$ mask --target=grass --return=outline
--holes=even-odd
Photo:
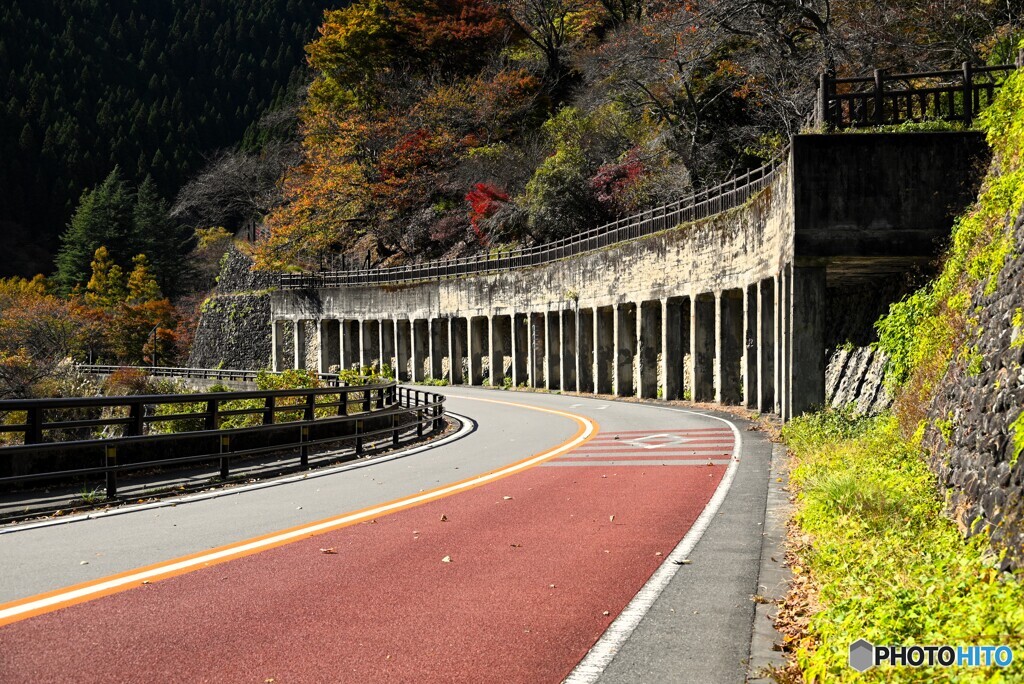
[[[806,681],[967,682],[1004,682],[1024,680],[1024,653],[1019,653],[1011,668],[874,668],[861,676],[847,666],[848,645],[859,638],[883,645],[1002,644],[1017,646],[1024,642],[1024,577],[999,572],[983,535],[965,540],[955,524],[943,515],[943,503],[919,447],[902,437],[895,417],[854,418],[850,412],[832,410],[793,420],[782,432],[794,455],[790,479],[798,494],[794,572],[809,576],[815,611],[796,649],[796,659]]]

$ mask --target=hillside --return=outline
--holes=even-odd
[[[157,4],[131,0],[97,3],[84,0],[51,0],[44,2],[12,2],[0,7],[0,72],[5,76],[0,105],[0,247],[6,256],[0,263],[0,276],[49,272],[58,241],[83,191],[99,184],[116,166],[134,184],[151,175],[164,198],[172,198],[184,181],[203,164],[205,156],[220,148],[236,145],[263,112],[306,82],[303,45],[310,40],[325,8],[343,5],[341,1],[246,0],[230,3],[201,3],[190,0],[171,0]]]
[[[264,268],[316,267],[327,253],[348,253],[349,262],[382,265],[506,248],[558,238],[714,183],[772,157],[800,127],[813,101],[815,76],[826,69],[846,76],[881,67],[902,71],[954,66],[964,61],[1005,61],[1020,14],[1020,0],[997,4],[974,0],[952,6],[943,0],[830,3],[824,0],[711,0],[699,3],[671,3],[654,0],[359,0],[346,9],[326,13],[319,37],[307,47],[315,74],[301,117],[304,159],[284,177],[285,202],[267,217],[272,234],[256,256]]]

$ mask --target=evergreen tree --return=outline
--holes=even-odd
[[[179,293],[189,271],[187,256],[191,242],[192,230],[169,219],[167,202],[162,198],[151,176],[147,176],[137,190],[133,216],[133,226],[140,252],[147,256],[154,276],[163,292],[172,296]]]
[[[57,268],[54,279],[60,291],[67,293],[84,284],[90,273],[90,263],[98,248],[103,247],[115,262],[124,260],[127,254],[131,254],[134,240],[133,211],[134,199],[129,188],[120,175],[119,169],[115,168],[98,188],[84,192],[68,228],[62,237],[62,245],[57,257]]]

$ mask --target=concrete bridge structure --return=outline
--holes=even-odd
[[[795,137],[784,160],[690,200],[662,207],[562,242],[510,254],[390,269],[286,276],[272,298],[273,369],[308,367],[325,373],[336,367],[390,364],[401,381],[445,380],[453,384],[523,385],[554,390],[737,404],[789,418],[825,403],[826,349],[843,341],[830,339],[830,320],[844,316],[836,309],[845,289],[883,284],[934,261],[956,217],[972,200],[988,159],[983,136],[972,131],[910,134],[803,135]]]

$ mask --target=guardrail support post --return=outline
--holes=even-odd
[[[276,397],[272,396],[268,396],[265,400],[265,407],[263,417],[263,425],[271,425],[275,423],[276,403]]]
[[[116,471],[112,469],[116,466],[116,446],[108,446],[105,447],[105,465],[107,469],[106,474],[106,495],[107,499],[115,499],[117,490]]]
[[[363,392],[362,412],[370,412],[371,408],[371,397],[372,391],[368,389]]]
[[[220,453],[222,454],[220,460],[220,476],[222,480],[226,480],[229,475],[229,464],[230,458],[224,454],[230,453],[230,436],[226,435],[222,435],[220,441]]]
[[[24,439],[24,444],[37,444],[42,442],[43,410],[41,407],[32,407],[26,411],[26,429]]]
[[[143,429],[144,407],[142,402],[134,403],[130,406],[130,422],[128,425],[128,433],[132,436],[139,436],[143,434]]]

